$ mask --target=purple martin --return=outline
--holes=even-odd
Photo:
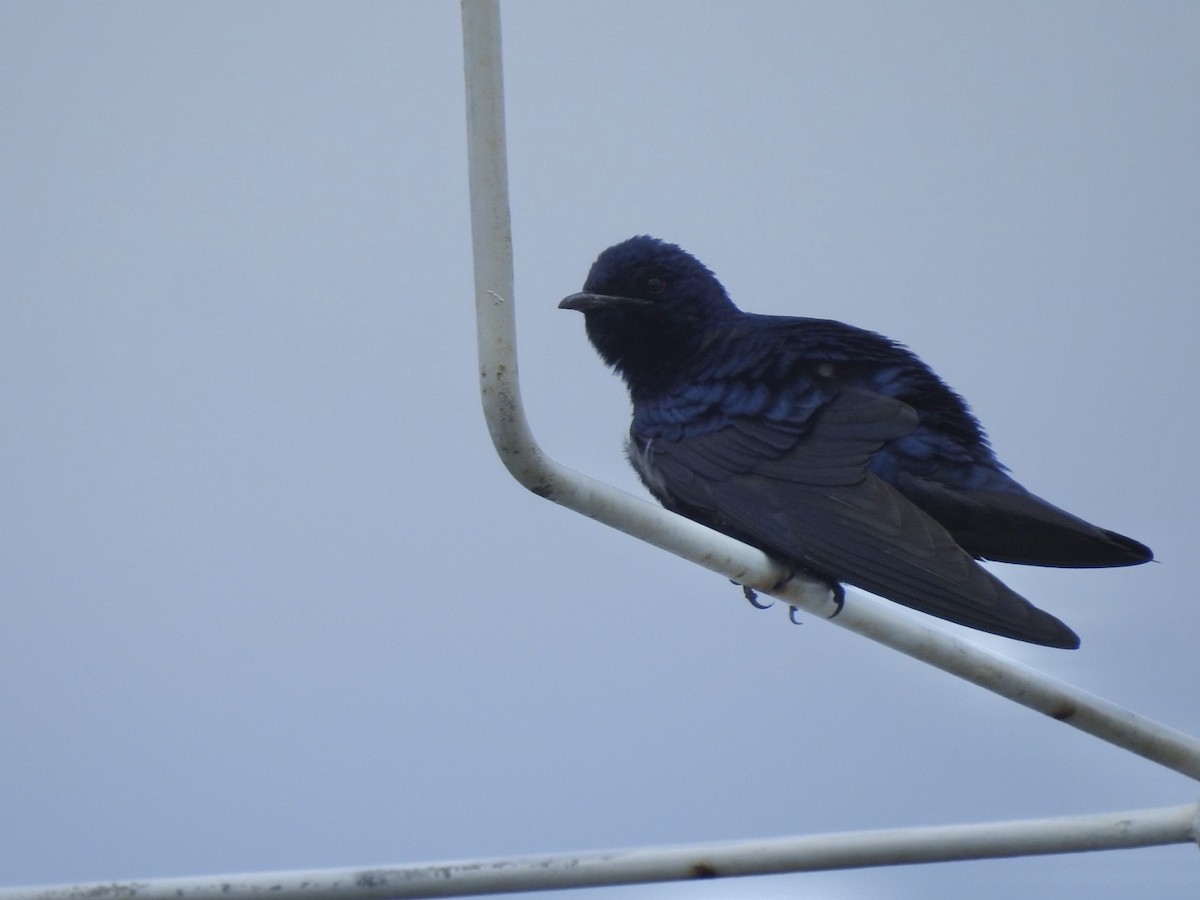
[[[712,272],[679,246],[641,235],[604,250],[590,269],[582,292],[567,296],[558,306],[584,313],[587,335],[603,360],[624,378],[634,407],[626,454],[646,487],[666,508],[754,546],[793,569],[821,578],[839,593],[845,582],[909,607],[978,630],[1050,647],[1077,648],[1080,639],[1066,624],[1028,602],[976,562],[980,559],[1055,567],[1106,567],[1139,564],[1154,558],[1148,546],[1098,527],[1042,500],[1017,483],[997,459],[968,404],[906,347],[879,334],[831,320],[746,313],[737,308]]]

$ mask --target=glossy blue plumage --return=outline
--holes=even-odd
[[[967,404],[907,348],[881,335],[830,320],[758,315],[739,311],[711,271],[675,245],[640,235],[606,250],[594,263],[582,291],[560,305],[585,313],[588,336],[601,355],[625,379],[634,405],[628,455],[646,485],[665,506],[761,548],[790,564],[835,582],[848,582],[922,611],[983,630],[1051,646],[1076,647],[1079,639],[1065,625],[1018,596],[975,562],[976,557],[1038,565],[1092,567],[1136,564],[1151,559],[1149,548],[1062,511],[1025,490],[1000,464]]]

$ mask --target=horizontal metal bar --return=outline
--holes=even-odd
[[[785,572],[762,552],[572,470],[547,457],[534,440],[521,403],[517,366],[511,240],[507,185],[499,15],[495,0],[462,0],[468,105],[468,142],[481,392],[486,420],[498,455],[516,479],[535,493],[810,612],[1072,726],[1195,779],[1200,779],[1200,740],[1158,724],[926,624],[900,608],[851,592],[840,614],[826,585],[799,575],[776,589]]]
[[[429,898],[762,875],[1019,856],[1085,852],[1195,842],[1197,806],[1188,806],[1024,821],[868,831],[787,838],[519,858],[441,862],[410,865],[117,882],[48,887],[0,889],[0,900],[302,900],[382,900],[386,898]]]

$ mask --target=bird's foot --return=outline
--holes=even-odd
[[[800,568],[793,566],[789,566],[785,571],[784,575],[772,586],[772,592],[782,588],[795,577],[800,570]]]
[[[844,608],[845,595],[844,589],[840,583],[829,580],[828,585],[833,597],[836,608],[834,612],[829,618],[835,618]],[[796,568],[791,568],[784,577],[771,590],[777,590],[781,588],[797,574],[802,569]],[[794,605],[789,607],[789,618],[793,624],[803,624],[796,618],[801,609]]]

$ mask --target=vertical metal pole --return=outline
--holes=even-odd
[[[521,401],[517,367],[511,225],[508,196],[500,24],[497,0],[462,0],[465,65],[468,151],[478,347],[482,402],[489,431],[501,460],[518,482],[539,495],[739,581],[766,590],[786,577],[784,569],[758,550],[568,468],[547,457],[533,438]],[[799,575],[789,583],[788,599],[817,615],[830,616],[836,609],[827,585]]]
[[[466,89],[469,180],[481,393],[488,428],[503,462],[523,484],[545,463],[530,430],[521,402],[517,367],[511,223],[508,188],[500,18],[497,0],[463,0],[462,7]]]

